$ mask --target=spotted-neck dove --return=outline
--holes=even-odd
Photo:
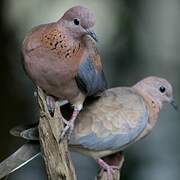
[[[74,122],[79,112],[82,108],[86,96],[94,96],[106,89],[106,82],[102,68],[101,58],[95,44],[91,38],[97,41],[96,34],[91,29],[95,23],[95,14],[85,7],[79,6],[75,6],[70,9],[56,22],[46,24],[33,28],[31,32],[27,34],[23,42],[22,49],[24,60],[24,66],[27,73],[32,80],[41,88],[46,92],[48,96],[47,100],[48,104],[52,105],[53,99],[64,100],[68,100],[74,107],[74,111],[71,118],[68,122],[64,120],[67,126],[61,136],[62,138],[69,129],[72,133]]]

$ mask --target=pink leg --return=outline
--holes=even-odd
[[[74,105],[74,109],[71,117],[69,121],[66,120],[62,117],[63,122],[66,124],[65,128],[64,128],[62,133],[60,137],[60,142],[64,137],[66,133],[68,135],[68,139],[70,139],[70,137],[74,128],[74,124],[75,120],[79,113],[82,108],[82,105],[80,104],[76,104],[78,105]],[[55,101],[58,99],[56,99],[52,96],[47,96],[46,99],[47,106],[49,111],[51,115],[54,113],[55,105]]]
[[[68,139],[70,139],[70,137],[73,131],[74,127],[74,123],[79,113],[82,108],[82,105],[81,107],[75,106],[73,112],[73,113],[69,121],[65,120],[64,118],[62,119],[65,124],[66,124],[65,128],[64,128],[60,138],[60,142],[64,137],[66,133],[68,135]]]
[[[119,167],[118,166],[108,165],[104,160],[100,159],[98,159],[97,162],[101,168],[104,168],[102,169],[107,170],[108,176],[108,180],[113,180],[113,175],[115,172],[115,170],[119,170]]]

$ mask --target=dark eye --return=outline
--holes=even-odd
[[[159,89],[160,92],[163,93],[167,90],[166,89],[164,86],[161,86]]]
[[[77,25],[81,24],[80,23],[80,20],[76,18],[74,20],[74,24]]]

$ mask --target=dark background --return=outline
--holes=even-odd
[[[55,21],[68,9],[74,5],[84,5],[95,11],[97,17],[97,21],[95,29],[99,37],[100,41],[98,44],[103,60],[105,72],[110,87],[131,85],[143,78],[150,75],[156,75],[167,79],[173,84],[174,90],[174,95],[178,105],[180,102],[180,83],[179,79],[180,73],[180,32],[180,0],[114,0],[100,0],[96,1],[88,0],[50,0],[0,0],[0,80],[1,84],[0,88],[1,92],[0,115],[1,126],[0,127],[0,159],[1,161],[23,144],[23,141],[9,135],[8,131],[14,126],[23,123],[30,123],[38,120],[38,113],[36,101],[34,95],[35,86],[25,74],[22,68],[20,52],[21,43],[26,33],[33,27],[40,24]],[[160,115],[159,121],[152,134],[140,142],[127,149],[125,153],[126,160],[122,172],[122,179],[125,180],[176,180],[180,179],[180,127],[179,112],[175,112],[169,105],[165,105]],[[46,179],[42,167],[41,157],[11,175],[8,179],[15,180],[33,180]],[[73,157],[77,170],[79,180],[91,180],[96,172],[97,167],[92,159],[75,154]]]

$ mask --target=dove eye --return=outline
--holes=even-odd
[[[159,89],[160,92],[163,93],[167,90],[166,89],[164,86],[161,86]]]
[[[76,18],[74,20],[74,24],[77,25],[81,24],[80,23],[80,20]]]

